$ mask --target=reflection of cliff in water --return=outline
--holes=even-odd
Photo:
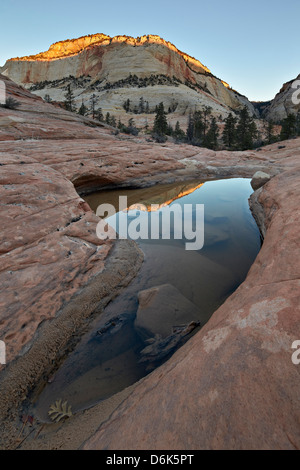
[[[135,203],[130,205],[130,209],[135,210],[143,210],[147,209],[148,212],[156,211],[168,206],[175,201],[192,193],[196,190],[203,186],[203,183],[196,186],[193,184],[186,185],[181,188],[175,187],[177,188],[167,190],[160,194],[155,197],[151,197],[151,200],[143,200],[139,203]]]
[[[153,205],[152,210],[158,210],[169,205],[173,202],[192,193],[203,185],[203,183],[199,184],[192,182],[193,183],[181,184],[176,183],[165,185],[159,185],[152,187],[140,189],[121,189],[105,190],[105,203],[113,205],[117,210],[119,206],[119,196],[127,196],[128,208],[139,210],[144,210],[144,205],[150,212]],[[87,201],[94,212],[96,212],[98,206],[103,203],[103,194],[101,191],[97,193],[85,196],[85,200]]]

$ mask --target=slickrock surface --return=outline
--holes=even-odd
[[[239,176],[250,177],[258,170],[271,174],[272,179],[255,193],[252,199],[253,209],[265,238],[263,247],[246,280],[195,337],[180,350],[163,366],[141,381],[130,396],[84,447],[89,448],[163,448],[291,448],[300,446],[299,367],[291,362],[291,343],[300,338],[299,315],[299,175],[300,139],[270,146],[259,151],[237,152],[217,152],[168,142],[162,146],[139,138],[112,135],[112,130],[81,118],[42,101],[5,79],[9,94],[21,102],[21,107],[15,111],[0,108],[0,189],[1,199],[0,290],[0,339],[7,343],[8,363],[0,369],[0,417],[3,446],[12,446],[17,430],[8,428],[15,416],[14,411],[26,397],[29,390],[43,378],[47,379],[52,368],[82,332],[90,315],[98,311],[136,274],[143,257],[134,244],[100,242],[95,233],[98,220],[76,191],[88,191],[108,185],[141,186],[178,180]]]
[[[52,139],[57,140],[62,139],[99,138],[99,133],[95,130],[93,133],[93,128],[104,128],[104,125],[99,122],[82,117],[74,113],[70,113],[58,106],[52,105],[50,106],[40,98],[27,91],[21,87],[17,87],[14,82],[1,75],[0,80],[5,82],[6,94],[7,98],[11,97],[18,101],[21,105],[17,112],[3,108],[0,109],[0,141],[21,140],[30,140],[34,141],[42,139]],[[83,123],[87,126],[82,125]]]

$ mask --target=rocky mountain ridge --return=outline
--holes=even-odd
[[[299,100],[300,94],[300,74],[296,78],[285,83],[283,85],[280,90],[276,95],[272,101],[266,102],[261,102],[253,103],[255,107],[259,112],[261,117],[269,121],[271,120],[276,123],[280,122],[281,120],[286,119],[289,114],[296,114],[300,112],[300,104]]]

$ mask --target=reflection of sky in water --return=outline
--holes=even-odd
[[[46,418],[50,404],[60,397],[69,402],[74,411],[98,402],[134,383],[148,373],[144,365],[140,363],[140,351],[146,346],[134,326],[138,305],[138,293],[146,289],[170,283],[180,294],[194,304],[202,326],[208,321],[211,315],[239,285],[244,279],[260,248],[260,235],[249,208],[248,199],[252,191],[249,179],[232,179],[208,182],[193,192],[172,202],[171,206],[187,204],[204,204],[205,224],[205,238],[204,247],[198,251],[185,251],[184,240],[147,240],[138,242],[144,253],[145,259],[137,277],[108,305],[104,311],[94,322],[89,332],[84,335],[73,353],[69,356],[56,374],[53,382],[44,389],[37,404],[38,414]],[[95,194],[96,201],[93,208],[108,201],[118,202],[118,191]],[[134,197],[128,192],[131,202],[142,203],[143,195],[151,204],[151,189],[147,190],[134,190]],[[116,326],[103,335],[96,334],[112,319],[116,319]],[[153,187],[154,203],[163,192],[159,193],[160,187]],[[117,216],[110,218],[110,224],[116,224]],[[189,207],[189,213],[195,218],[195,211]],[[148,218],[150,213],[142,213],[142,217]],[[171,193],[168,187],[167,202]],[[160,204],[167,200],[161,197]],[[163,322],[164,310],[160,313]],[[179,195],[182,186],[178,185]]]
[[[153,204],[155,211],[132,210],[119,212],[115,215],[107,218],[107,223],[118,233],[121,238],[132,238],[142,243],[156,242],[158,238],[160,243],[164,243],[164,239],[171,238],[178,245],[178,239],[182,239],[182,243],[193,239],[195,235],[185,237],[191,230],[198,233],[202,227],[200,213],[200,206],[196,212],[196,205],[204,205],[205,239],[204,247],[226,240],[236,231],[244,233],[245,227],[241,223],[241,219],[248,229],[258,230],[249,210],[248,198],[252,192],[250,180],[240,179],[229,179],[231,180],[212,181],[208,182],[193,192],[172,202],[169,206],[156,210],[158,206]],[[170,227],[161,221],[169,219]],[[154,230],[153,225],[160,228],[159,234]],[[140,203],[132,205],[136,207],[144,204],[142,200]],[[186,229],[191,228],[185,232],[184,219],[186,223]],[[170,212],[171,216],[167,217]]]

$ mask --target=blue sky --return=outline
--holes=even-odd
[[[197,58],[211,70],[213,74],[226,81],[234,88],[252,100],[265,100],[272,99],[284,83],[296,77],[300,72],[300,4],[299,0],[254,0],[247,2],[240,0],[185,0],[133,0],[97,0],[53,0],[49,1],[33,0],[1,0],[0,7],[0,65],[3,65],[8,58],[32,54],[47,50],[52,42],[97,33],[104,33],[112,36],[122,34],[133,36],[140,36],[146,34],[157,34],[175,44],[177,48]]]

